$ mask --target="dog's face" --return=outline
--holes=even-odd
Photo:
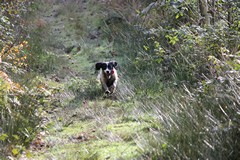
[[[114,69],[117,65],[117,62],[113,61],[109,61],[111,62],[100,62],[96,63],[95,68],[96,66],[96,70],[98,70],[102,69],[104,73],[108,76],[112,74],[114,74]]]

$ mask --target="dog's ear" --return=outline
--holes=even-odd
[[[100,70],[102,67],[102,62],[99,62],[95,64],[95,68],[96,70]]]
[[[112,61],[114,68],[116,68],[118,64],[116,61]]]

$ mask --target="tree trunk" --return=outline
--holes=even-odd
[[[214,26],[216,19],[216,7],[215,0],[212,0],[212,13],[211,11],[212,15],[212,23]]]
[[[233,24],[232,10],[232,6],[231,2],[227,2],[227,9],[228,15],[227,19],[229,27]]]
[[[203,24],[207,26],[211,25],[210,24],[210,17],[208,13],[208,5],[207,0],[199,0],[199,6],[201,15],[203,20]]]

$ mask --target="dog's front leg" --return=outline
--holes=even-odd
[[[115,92],[115,86],[113,85],[109,87],[109,90],[111,94]]]
[[[110,92],[106,84],[107,83],[102,83],[102,87],[105,93],[107,94],[111,93]]]
[[[110,93],[114,93],[116,89],[117,84],[117,80],[115,80],[112,86],[109,87]]]

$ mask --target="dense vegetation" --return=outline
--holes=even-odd
[[[152,149],[150,154],[165,159],[236,159],[239,155],[239,108],[240,104],[239,71],[240,67],[239,58],[239,35],[240,31],[239,16],[239,7],[240,3],[236,1],[201,1],[161,1],[141,3],[134,1],[128,3],[121,1],[112,1],[108,3],[116,10],[122,21],[120,25],[115,23],[108,25],[111,35],[114,40],[115,44],[121,47],[118,52],[124,54],[125,60],[124,72],[129,76],[128,80],[130,84],[134,84],[134,92],[138,101],[141,101],[144,109],[151,117],[159,122],[158,128],[154,128],[155,132],[152,134],[154,141],[148,139],[147,143]],[[132,14],[134,10],[137,14]]]
[[[24,0],[19,1],[12,0],[14,1],[1,1],[1,10],[0,14],[1,16],[0,23],[1,33],[0,46],[1,50],[0,55],[0,105],[1,114],[0,119],[0,160],[3,155],[11,155],[16,156],[28,146],[35,136],[36,132],[40,127],[39,126],[44,107],[49,107],[55,103],[55,99],[53,97],[54,90],[45,82],[43,76],[40,75],[44,68],[48,70],[43,72],[51,72],[51,67],[42,68],[46,65],[45,62],[51,60],[51,57],[41,49],[41,45],[38,38],[27,24],[27,18],[31,18],[31,11],[34,10],[35,5],[32,1]]]
[[[52,114],[52,110],[59,107],[68,108],[83,108],[80,113],[86,117],[90,114],[99,122],[98,127],[102,123],[111,124],[106,127],[106,131],[119,132],[120,126],[127,128],[121,132],[119,137],[111,138],[111,142],[119,142],[121,138],[125,144],[129,144],[138,153],[128,153],[127,157],[139,159],[237,159],[240,155],[240,77],[240,2],[234,0],[230,1],[216,0],[160,0],[156,1],[150,0],[120,0],[88,1],[74,0],[67,2],[53,1],[49,0],[38,3],[27,0],[14,0],[10,1],[1,1],[0,38],[0,111],[0,159],[6,156],[17,157],[23,152],[30,157],[27,149],[38,133],[46,128],[45,118]],[[65,9],[59,9],[55,17],[63,15],[69,18],[69,27],[73,24],[78,43],[61,48],[54,38],[48,36],[46,32],[50,27],[41,19],[36,16],[37,12],[43,3],[64,3]],[[116,95],[116,99],[101,100],[101,92],[95,84],[94,78],[84,69],[95,64],[98,60],[115,59],[119,62],[120,83]],[[73,22],[76,18],[77,3],[80,7],[84,3],[95,6],[90,13],[84,13],[81,20]],[[86,158],[100,158],[104,156],[94,154],[94,149],[88,149],[89,155],[80,155]],[[108,134],[104,129],[96,132],[98,139],[104,139]],[[65,119],[59,116],[57,121],[65,126],[70,126],[69,119]],[[79,61],[80,65],[76,67],[72,64],[72,59]],[[135,129],[130,133],[124,133],[128,130],[127,125]],[[60,71],[63,64],[65,64],[64,68],[73,68],[66,71]],[[86,120],[82,117],[77,120],[82,120],[85,126]],[[95,146],[107,145],[105,141]],[[77,73],[80,77],[69,75]],[[87,106],[94,109],[83,109]],[[69,54],[75,56],[73,59]],[[57,51],[61,53],[53,53]]]

